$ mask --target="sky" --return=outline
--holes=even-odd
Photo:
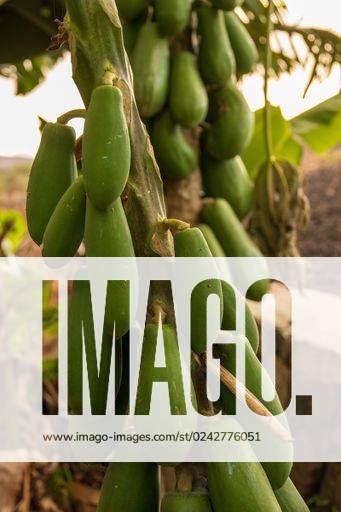
[[[53,122],[64,112],[77,108],[82,108],[82,102],[78,92],[71,78],[71,67],[70,58],[66,57],[50,72],[46,81],[27,96],[15,97],[15,83],[11,80],[0,77],[0,156],[34,156],[40,141],[38,116]],[[284,117],[291,118],[339,92],[341,80],[340,67],[334,69],[330,77],[322,83],[314,82],[307,96],[303,100],[303,94],[309,73],[309,69],[297,69],[290,75],[283,75],[279,81],[272,81],[270,87],[270,100],[273,104],[281,106]],[[286,0],[289,10],[288,22],[330,29],[341,34],[341,0]],[[243,91],[252,109],[256,110],[263,105],[263,85],[261,76],[247,76],[243,82]],[[82,127],[82,121],[76,121],[74,124],[79,134]]]

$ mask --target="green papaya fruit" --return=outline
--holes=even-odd
[[[283,409],[277,394],[272,401],[264,401],[262,397],[262,383],[268,389],[275,389],[273,384],[261,364],[255,353],[250,341],[247,341],[245,347],[245,384],[247,388],[260,402],[264,404],[269,411],[274,415],[282,414]],[[266,462],[262,464],[273,489],[277,489],[283,486],[290,474],[292,467],[292,463],[288,462]],[[236,360],[235,349],[233,345],[219,346],[219,351],[222,365],[236,377]],[[223,410],[228,413],[234,413],[235,409],[235,396],[225,387],[223,387],[221,399]]]
[[[209,492],[213,507],[215,512],[281,512],[280,508],[262,467],[257,461],[250,463],[206,463]]]
[[[236,330],[236,298],[238,295],[238,291],[234,290],[232,286],[223,280],[221,283],[223,296],[224,309],[223,311],[222,330]],[[253,348],[256,354],[259,346],[259,333],[256,321],[247,303],[245,303],[245,334]],[[211,228],[204,224],[197,226],[203,234],[211,252],[214,257],[226,257],[226,256],[220,244]]]
[[[128,225],[120,197],[114,203],[110,209],[104,211],[98,210],[93,206],[90,200],[87,201],[86,212],[85,235],[86,254],[90,257],[134,257],[133,243]]]
[[[213,257],[226,257],[226,255],[221,245],[213,231],[207,224],[200,224],[198,227],[204,236],[205,239],[211,252]]]
[[[117,397],[120,389],[123,377],[123,339],[121,338],[115,341],[115,398]],[[116,413],[116,408],[115,411]]]
[[[148,0],[116,0],[116,3],[120,17],[124,18],[125,20],[130,21],[134,20],[140,16],[147,11],[148,7]]]
[[[42,254],[45,257],[70,257],[75,255],[83,239],[85,225],[86,197],[83,180],[83,176],[80,176],[69,188],[64,194],[58,203],[50,219],[44,234]]]
[[[262,466],[267,475],[269,481],[274,491],[278,490],[278,489],[282,488],[287,481],[291,472],[293,465],[291,462],[262,462]]]
[[[186,415],[186,403],[184,393],[183,381],[180,356],[177,333],[173,326],[169,325],[162,325],[162,330],[164,345],[165,360],[167,368],[155,368],[155,363],[156,351],[159,329],[159,324],[148,324],[145,328],[138,387],[136,399],[135,410],[135,415],[149,415],[153,382],[165,382],[169,381],[170,385],[169,389],[170,405],[172,414],[182,415]]]
[[[222,283],[222,289],[224,304],[224,311],[222,325],[222,329],[228,331],[236,329],[236,297],[239,291],[235,291],[231,285],[224,281]],[[254,352],[257,353],[259,346],[259,332],[257,324],[253,315],[246,301],[245,303],[245,336],[247,337]]]
[[[121,340],[114,342],[112,334],[103,332],[101,343],[100,360],[96,353],[95,331],[93,318],[92,299],[90,291],[90,282],[83,280],[74,280],[68,306],[68,384],[69,406],[73,414],[81,415],[83,411],[83,342],[84,342],[87,366],[87,376],[91,382],[90,391],[90,398],[92,414],[97,415],[105,415],[107,410],[108,387],[113,348],[115,342],[115,369],[116,391],[119,387],[121,376],[122,355],[121,350]]]
[[[230,257],[253,257],[262,256],[260,251],[253,242],[234,212],[232,208],[225,199],[216,199],[204,206],[201,213],[202,220],[209,225],[219,240],[226,255]]]
[[[186,27],[189,21],[191,9],[192,0],[155,0],[155,17],[161,33],[166,36],[175,36],[182,32]]]
[[[162,500],[161,507],[161,512],[212,512],[212,511],[208,494],[206,490],[203,489],[190,492],[169,492],[165,494]]]
[[[242,153],[249,143],[254,129],[254,114],[250,109],[243,95],[234,82],[230,81],[222,87],[213,92],[210,97],[210,108],[209,117],[212,122],[211,126],[206,135],[206,147],[208,151],[215,159],[220,160],[230,159]]]
[[[230,40],[235,56],[237,69],[237,73],[239,76],[250,73],[259,59],[259,54],[256,45],[244,24],[241,22],[236,14],[232,12],[225,13],[225,22]]]
[[[273,400],[269,402],[264,401],[262,397],[262,381],[264,387],[271,390],[275,390],[274,386],[256,355],[250,342],[246,340],[245,351],[245,385],[259,401],[263,403],[266,407],[274,416],[282,413],[283,409],[277,394],[275,396]],[[230,344],[220,346],[219,351],[223,366],[235,376],[236,376],[236,362],[235,347]],[[232,410],[232,405],[235,401],[235,397],[228,389],[224,387],[224,393],[225,411],[228,412]]]
[[[226,256],[231,257],[260,257],[262,254],[251,239],[229,204],[223,199],[217,199],[203,207],[201,215],[203,221],[211,227],[225,251]],[[267,279],[264,279],[256,283],[249,289],[248,298],[259,301],[268,290],[269,283]]]
[[[124,23],[123,28],[124,45],[126,50],[129,57],[130,58],[133,52],[136,42],[139,31],[144,23],[145,21],[143,17],[137,19],[133,21]]]
[[[48,123],[44,128],[40,145],[32,166],[28,185],[26,209],[28,229],[31,237],[39,246],[42,242],[45,230],[52,214],[60,199],[76,178],[77,171],[74,150],[76,137],[74,129],[66,125]]]
[[[170,92],[169,106],[173,119],[182,126],[192,128],[200,124],[206,117],[208,110],[208,96],[204,85],[199,74],[195,57],[191,52],[183,51],[178,53],[173,57],[172,64]]]
[[[97,210],[92,204],[90,200],[87,201],[86,211],[85,232],[85,241],[86,255],[89,257],[134,257],[134,252],[133,243],[123,207],[119,197],[110,209],[103,211]],[[116,340],[121,337],[129,330],[129,281],[113,281],[108,284],[106,311],[105,314],[105,330],[112,333],[113,326],[112,321],[116,318],[115,331]]]
[[[168,111],[165,111],[155,120],[152,131],[152,142],[158,164],[163,175],[172,180],[179,180],[187,178],[190,175],[198,168],[198,160],[195,151],[186,139],[182,130],[179,125],[174,124]]]
[[[101,85],[95,89],[92,95],[85,122],[83,138],[83,166],[84,182],[87,195],[95,207],[99,209],[107,209],[122,193],[128,180],[131,158],[130,142],[128,130],[123,108],[123,97],[119,88],[109,85]]]
[[[204,190],[209,197],[226,199],[240,219],[244,219],[251,210],[253,202],[253,196],[254,188],[245,165],[239,156],[229,160],[224,160],[218,161],[213,159],[206,155],[202,158],[201,165]]]
[[[123,510],[126,512],[158,512],[159,487],[158,482],[158,468],[156,464],[150,463],[111,463],[108,468],[103,483],[97,512],[107,512]]]
[[[207,319],[206,306],[209,295],[217,295],[220,300],[221,309],[220,313],[222,319],[223,311],[223,297],[220,279],[209,279],[199,284],[192,293],[191,316],[191,342],[192,350],[198,353],[202,353],[206,351],[207,346],[206,333]],[[175,253],[176,257],[201,257],[208,258],[213,256],[202,233],[198,228],[192,228],[181,231],[179,231],[174,235]],[[216,270],[214,262],[212,262],[212,269]]]
[[[201,75],[205,83],[217,85],[224,85],[231,77],[235,73],[236,65],[234,56],[225,25],[224,16],[223,12],[210,7],[201,7],[197,10],[198,16],[198,33],[200,38],[199,67]]]
[[[151,117],[161,111],[166,101],[168,92],[170,69],[170,57],[169,44],[167,38],[161,36],[156,23],[147,22],[140,30],[137,39],[131,58],[131,62],[134,78],[134,90],[137,103],[141,116],[145,118]]]
[[[212,4],[216,9],[220,9],[226,11],[233,11],[235,8],[240,6],[245,1],[243,0],[212,0]]]
[[[294,485],[292,481],[288,479],[283,487],[275,491],[276,498],[281,508],[282,512],[309,512],[309,509],[305,502]]]

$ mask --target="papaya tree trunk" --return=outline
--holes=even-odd
[[[130,228],[137,256],[147,256],[150,252],[151,247],[156,254],[163,256],[169,256],[173,254],[172,238],[169,233],[155,232],[156,225],[159,217],[166,218],[166,210],[163,191],[163,186],[159,171],[148,135],[139,115],[134,96],[132,75],[129,61],[124,48],[122,29],[116,6],[115,0],[66,0],[67,13],[66,22],[69,35],[69,44],[72,56],[73,72],[73,77],[86,107],[89,103],[93,89],[101,83],[105,71],[109,68],[114,74],[116,84],[121,90],[123,94],[125,111],[129,127],[132,153],[132,161],[129,181],[122,197]]]

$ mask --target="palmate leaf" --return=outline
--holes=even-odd
[[[299,36],[307,48],[308,56],[312,57],[314,62],[312,71],[307,83],[306,93],[314,79],[324,80],[331,72],[333,65],[341,65],[341,36],[331,31],[311,27],[290,26],[285,23],[287,8],[283,0],[275,0],[274,30],[274,37],[278,33],[287,34],[290,51],[284,47],[279,38],[277,38],[276,43],[277,48],[273,48],[273,58],[272,71],[274,75],[279,76],[284,72],[290,72],[299,65],[306,65],[308,59],[301,60],[300,53],[296,47],[297,41],[297,36]],[[261,62],[263,62],[266,30],[266,19],[265,12],[267,0],[245,0],[242,8],[244,16],[249,21],[246,25],[258,48],[261,58]]]

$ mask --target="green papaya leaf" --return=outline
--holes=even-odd
[[[286,160],[295,165],[299,166],[302,160],[303,154],[303,144],[297,141],[295,137],[290,137],[284,144],[279,153],[278,157],[282,159]]]
[[[299,134],[306,133],[310,131],[314,128],[318,128],[322,125],[329,126],[333,121],[335,116],[337,116],[341,111],[341,94],[338,94],[313,108],[301,114],[293,119],[292,122],[294,131]]]
[[[298,116],[292,120],[293,131],[316,153],[323,153],[327,152],[337,145],[341,143],[341,96],[340,94],[333,97],[310,110]]]
[[[256,112],[256,120],[254,133],[251,142],[241,156],[252,178],[254,179],[260,167],[266,158],[264,135],[264,127],[263,120],[264,110],[262,109]],[[271,107],[271,116],[272,134],[273,148],[275,156],[281,156],[281,151],[285,143],[291,136],[291,123],[284,118],[279,107]]]

